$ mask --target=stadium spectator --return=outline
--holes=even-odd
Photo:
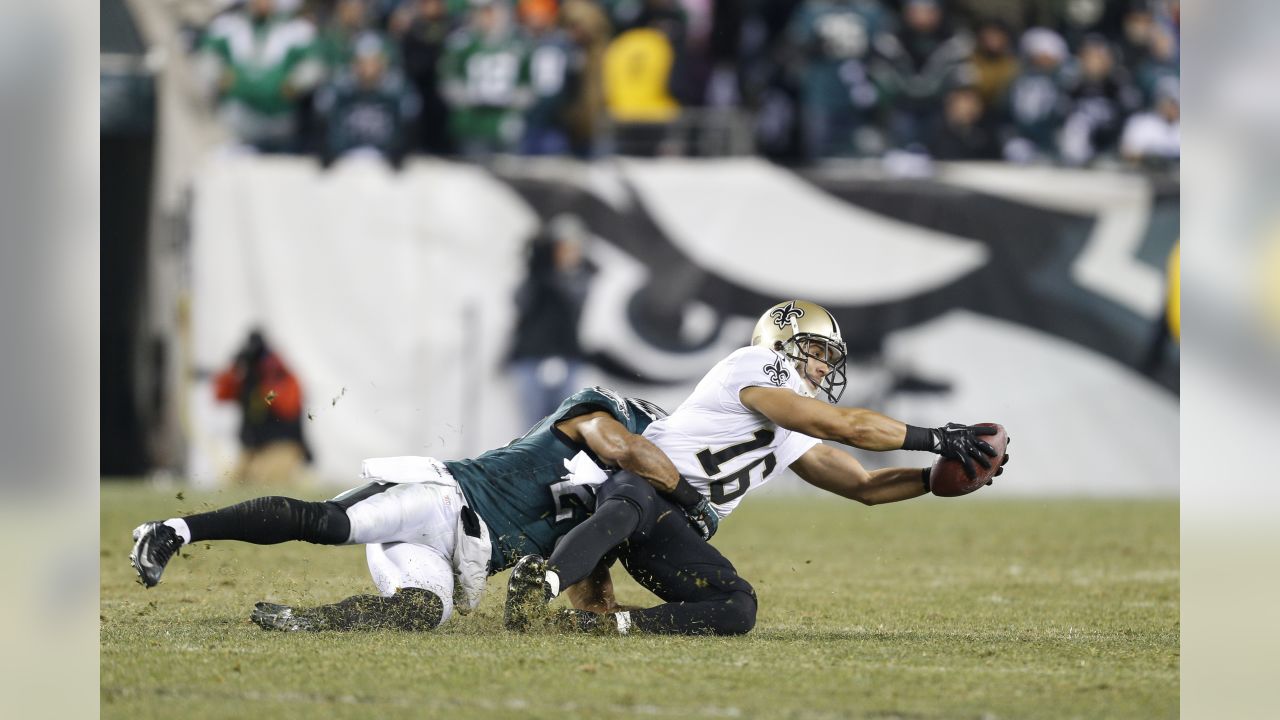
[[[1175,78],[1167,78],[1157,89],[1155,105],[1150,111],[1137,114],[1130,118],[1124,129],[1120,144],[1121,153],[1127,160],[1139,164],[1158,167],[1178,161],[1180,154],[1180,108],[1178,82]]]
[[[564,110],[564,121],[572,152],[581,156],[594,155],[598,147],[597,137],[606,112],[603,73],[603,58],[612,33],[608,20],[598,5],[590,0],[565,0],[561,8],[561,21],[571,43],[567,71],[567,83],[573,90]]]
[[[677,0],[643,0],[643,6],[637,25],[655,30],[665,35],[672,49],[672,67],[668,80],[668,90],[679,105],[684,106],[691,104],[698,94],[695,90],[695,82],[691,77],[688,62],[688,14]]]
[[[681,107],[669,90],[675,60],[675,51],[667,35],[658,28],[645,26],[627,30],[615,38],[606,48],[603,58],[603,70],[605,98],[609,112],[616,124],[615,138],[620,151],[629,154],[650,155],[666,152],[665,144],[669,124],[678,118]]]
[[[351,64],[354,57],[354,46],[356,39],[368,31],[366,0],[339,0],[329,21],[322,28],[316,43],[316,53],[331,74]]]
[[[754,113],[756,150],[767,156],[784,160],[794,160],[805,155],[802,144],[801,87],[803,59],[790,41],[792,24],[799,10],[783,3],[745,4],[723,0],[717,4],[717,29],[713,35],[717,56],[725,64],[733,62],[731,73],[723,69],[713,79],[714,84],[708,90],[712,102],[720,107],[739,104]]]
[[[1158,89],[1166,78],[1178,79],[1180,73],[1177,38],[1171,26],[1156,24],[1153,28],[1146,56],[1139,61],[1136,71],[1136,80],[1145,97],[1147,104],[1157,101]]]
[[[1105,35],[1114,36],[1119,33],[1122,26],[1124,13],[1128,0],[1051,0],[1051,5],[1055,18],[1054,26],[1072,48],[1079,48],[1090,35]]]
[[[572,52],[567,34],[556,25],[558,9],[555,0],[521,0],[519,7],[520,20],[530,44],[529,70],[533,101],[526,115],[524,136],[521,145],[521,153],[532,155],[567,154],[569,142],[564,123],[564,112],[574,89],[569,86],[569,62]]]
[[[1028,21],[1039,21],[1038,15],[1043,13],[1048,16],[1046,5],[1049,0],[955,0],[951,4],[955,15],[958,20],[975,29],[987,23],[995,23],[1005,28],[1012,34],[1021,32],[1026,27]]]
[[[1000,148],[995,131],[987,119],[984,103],[980,92],[973,86],[962,85],[952,89],[945,98],[943,115],[936,121],[929,138],[928,149],[933,158],[939,160],[995,160],[1000,158]]]
[[[1134,0],[1126,9],[1121,24],[1121,31],[1118,37],[1118,46],[1121,62],[1126,67],[1135,68],[1146,58],[1150,50],[1151,39],[1155,31],[1156,20],[1149,2],[1145,0]]]
[[[442,94],[451,108],[450,125],[453,138],[459,150],[467,157],[483,157],[493,153],[515,150],[523,135],[523,114],[533,98],[529,84],[528,47],[513,27],[510,5],[504,0],[472,0],[468,26],[449,36],[441,63]]]
[[[406,84],[398,70],[388,68],[388,46],[380,35],[371,32],[360,36],[354,44],[354,56],[350,69],[342,72],[317,94],[316,107],[324,129],[322,160],[326,165],[345,155],[353,153],[375,154],[398,168],[409,148],[410,138],[419,108],[418,98]]]
[[[998,21],[986,21],[979,25],[976,34],[974,51],[969,60],[973,74],[973,82],[987,107],[998,107],[1003,103],[1009,86],[1019,72],[1019,63],[1014,47],[1011,31],[1007,25]]]
[[[887,94],[890,104],[888,119],[890,138],[896,147],[907,149],[921,145],[930,125],[941,109],[943,96],[968,68],[968,60],[972,54],[972,38],[965,33],[955,33],[947,22],[939,0],[906,0],[903,6],[902,28],[895,34],[886,36],[876,46],[885,59],[877,64],[874,77]]]
[[[297,119],[295,115],[296,102],[319,82],[323,70],[313,54],[314,27],[305,20],[276,14],[275,0],[249,0],[244,9],[220,15],[209,25],[201,46],[201,72],[218,98],[220,117],[238,141],[264,152],[287,152],[297,150]]]
[[[320,32],[316,45],[316,52],[323,62],[331,77],[354,63],[357,40],[366,42],[369,36],[379,37],[388,46],[384,54],[392,64],[398,64],[399,58],[389,39],[374,27],[371,21],[371,0],[339,0],[329,21]]]
[[[355,43],[361,38],[380,33],[373,28],[372,15],[377,0],[337,0],[319,32],[314,48],[315,55],[323,65],[325,82],[331,83],[351,68],[355,55]],[[308,96],[300,96],[299,129],[299,140],[304,144],[301,149],[310,152],[319,152],[323,157],[326,140],[323,136],[322,119],[316,116],[317,96],[313,93]],[[387,45],[386,55],[393,63],[398,61],[397,55],[389,40],[384,38]]]
[[[1160,6],[1161,10],[1160,20],[1168,26],[1176,39],[1180,38],[1180,0],[1165,0]]]
[[[401,49],[404,71],[409,81],[415,89],[421,104],[416,142],[418,148],[430,154],[450,154],[454,150],[448,124],[449,109],[440,91],[440,64],[449,34],[454,30],[445,0],[416,0],[404,6],[396,16],[399,22],[393,22],[393,28],[401,29]]]
[[[510,357],[527,423],[531,426],[555,410],[563,399],[578,388],[577,376],[582,363],[582,352],[578,334],[578,325],[589,284],[589,271],[583,260],[587,229],[577,215],[563,214],[553,218],[530,243],[528,275],[516,294],[518,317]]]
[[[707,91],[714,62],[711,38],[715,8],[715,0],[678,0],[677,4],[681,14],[680,19],[683,31],[681,58],[677,59],[677,67],[681,69],[684,85],[674,89],[677,96],[686,105],[702,106],[707,104]]]
[[[883,139],[872,127],[881,93],[870,75],[870,62],[876,45],[885,43],[890,26],[890,19],[881,3],[868,0],[809,0],[798,8],[786,32],[786,54],[792,58],[798,78],[804,154],[810,160],[826,157],[871,155],[882,149]]]
[[[1064,160],[1070,164],[1083,165],[1101,153],[1110,153],[1115,150],[1125,121],[1129,115],[1142,107],[1141,92],[1132,84],[1123,68],[1117,66],[1110,43],[1104,36],[1092,35],[1085,38],[1079,51],[1077,66],[1072,74],[1069,93],[1072,103],[1072,109],[1064,124],[1061,141],[1061,153]]]
[[[611,25],[619,34],[640,25],[641,15],[644,9],[644,0],[598,0],[597,4],[604,10]]]
[[[302,395],[299,383],[276,352],[271,349],[260,330],[253,330],[229,367],[214,378],[215,397],[220,401],[237,403],[242,412],[239,439],[242,451],[232,475],[233,481],[246,484],[268,484],[292,482],[298,479],[304,464],[311,459],[301,428]]]
[[[602,151],[646,155],[678,153],[708,130],[699,124],[726,114],[682,112],[683,108],[742,108],[750,121],[759,153],[784,160],[882,156],[888,148],[927,151],[956,119],[944,117],[952,88],[973,86],[981,96],[983,128],[993,128],[1009,161],[1083,164],[1113,152],[1126,117],[1139,107],[1153,105],[1156,86],[1165,78],[1178,77],[1178,2],[1161,0],[837,0],[445,0],[247,0],[244,9],[226,13],[211,25],[202,49],[209,58],[211,85],[221,84],[222,112],[236,135],[267,151],[321,151],[328,140],[312,129],[310,96],[323,67],[335,78],[350,66],[355,38],[386,26],[388,63],[402,68],[422,107],[409,147],[432,153],[483,157],[495,151],[592,156]],[[310,37],[298,8],[329,18],[317,40]],[[612,143],[600,142],[612,118]],[[1145,99],[1135,104],[1130,87],[1143,91]]]
[[[1012,122],[1011,136],[1004,144],[1003,151],[1005,159],[1021,163],[1039,162],[1056,159],[1058,134],[1069,108],[1070,100],[1066,93],[1063,67],[1067,57],[1067,45],[1060,35],[1045,28],[1032,28],[1022,36],[1021,45],[1024,62],[1021,71],[1010,86],[1006,111]]]

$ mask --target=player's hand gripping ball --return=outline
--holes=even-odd
[[[973,427],[994,428],[995,434],[978,436],[996,451],[999,462],[991,462],[989,468],[984,468],[979,464],[973,477],[966,474],[965,467],[960,461],[940,456],[930,470],[929,479],[930,490],[934,495],[944,497],[954,497],[967,494],[991,483],[992,479],[1003,471],[1003,467],[1009,460],[1006,450],[1009,442],[1008,436],[1003,426],[993,423],[980,423]]]

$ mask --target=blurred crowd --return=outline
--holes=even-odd
[[[1179,153],[1179,0],[538,0],[213,0],[212,18],[188,34],[201,80],[236,141],[264,152],[313,153],[328,162],[347,154],[376,154],[396,165],[409,153],[480,157],[494,153],[688,155],[742,151],[741,145],[707,145],[696,137],[745,128],[746,150],[791,163],[888,154],[1081,166],[1117,162],[1159,166],[1176,163]]]

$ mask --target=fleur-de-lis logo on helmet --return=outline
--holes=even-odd
[[[793,318],[796,319],[803,317],[805,312],[802,308],[795,306],[794,301],[788,301],[786,305],[779,307],[773,309],[770,314],[775,325],[780,329],[785,327]]]
[[[763,370],[770,382],[779,387],[785,386],[790,376],[790,371],[784,366],[782,358],[779,357],[771,364],[763,366]]]

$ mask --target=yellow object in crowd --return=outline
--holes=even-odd
[[[623,33],[611,42],[604,55],[604,84],[607,107],[615,120],[622,122],[661,123],[673,120],[679,115],[679,105],[667,90],[674,60],[674,52],[666,36],[659,31],[647,28],[638,28]]]
[[[1175,244],[1167,264],[1167,300],[1166,313],[1170,334],[1175,341],[1180,341],[1180,244]]]

